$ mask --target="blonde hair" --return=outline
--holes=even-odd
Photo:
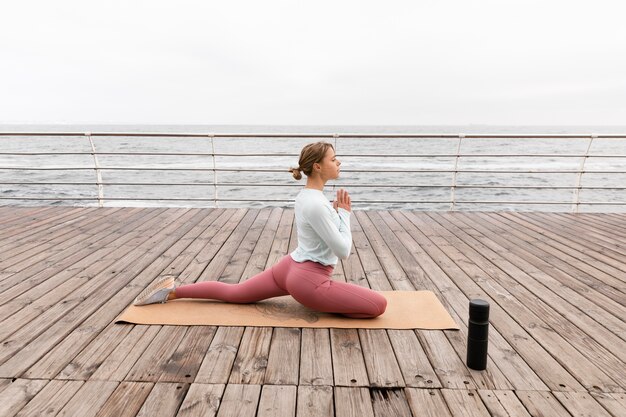
[[[332,144],[325,142],[317,142],[306,145],[300,153],[299,163],[298,167],[289,169],[295,179],[299,181],[302,177],[302,171],[307,177],[312,175],[313,168],[313,164],[321,162],[325,156],[328,149],[334,149]]]

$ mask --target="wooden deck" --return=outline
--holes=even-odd
[[[162,275],[175,275],[183,283],[199,280],[242,281],[269,266],[295,247],[293,209],[184,209],[144,208],[0,207],[0,416],[308,416],[626,416],[626,214],[593,214],[358,211],[353,214],[353,254],[335,269],[335,278],[380,290],[431,289],[461,326],[461,331],[426,331],[147,326],[111,324],[116,317],[146,285]],[[468,300],[479,297],[491,301],[490,358],[486,372],[471,371],[464,365]]]

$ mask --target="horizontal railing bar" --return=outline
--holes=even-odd
[[[160,183],[130,182],[102,182],[101,185],[120,186],[193,186],[246,187],[302,187],[301,183],[293,184],[271,183],[230,183],[196,182],[192,183],[186,182]],[[626,190],[626,187],[600,186],[586,186],[582,187],[570,186],[519,186],[477,185],[468,184],[464,185],[455,185],[456,188],[504,189],[557,189],[568,190],[581,189],[585,190],[589,189],[600,190]],[[376,184],[378,185],[347,183],[336,184],[328,183],[327,187],[373,188],[449,188],[449,185],[413,184]],[[99,184],[95,182],[0,182],[0,185],[87,185],[91,186]]]
[[[572,201],[509,201],[487,200],[455,200],[455,204],[516,204],[521,205],[525,204],[532,205],[571,205]],[[214,201],[214,198],[147,198],[125,197],[108,197],[104,200],[113,201]],[[452,200],[354,200],[353,198],[352,203],[396,203],[419,204],[449,204]],[[97,201],[98,197],[7,197],[1,196],[0,200],[46,200],[55,201],[90,200]],[[220,201],[245,202],[294,202],[294,199],[236,199],[220,198]],[[587,203],[583,202],[577,203],[581,205],[626,205],[626,202],[591,202]]]
[[[202,133],[194,133],[134,132],[0,132],[0,136],[90,136],[94,137],[98,136],[115,137],[121,136],[130,137],[193,137],[204,138],[208,137],[221,138],[342,138],[445,138],[458,139],[461,134],[464,139],[483,138],[588,138],[592,136],[596,138],[626,138],[626,134],[607,134],[599,133],[577,134],[553,134],[505,133],[501,134],[491,133],[464,133],[456,134],[428,133],[410,134],[396,133],[392,134],[388,133],[292,133],[216,133],[212,132]]]
[[[385,170],[367,169],[363,170],[353,169],[342,169],[343,172],[393,173],[451,173],[455,172],[460,173],[581,173],[626,174],[626,171],[588,170],[581,171],[575,170],[449,170]],[[193,168],[147,167],[106,167],[100,166],[99,170],[117,170],[126,171],[130,170],[141,171],[208,171],[231,172],[272,172],[289,173],[289,171],[284,169],[248,169],[242,168],[238,169],[220,168]],[[0,170],[94,170],[94,167],[0,167]]]
[[[403,157],[414,158],[429,158],[442,157],[453,158],[511,157],[564,158],[579,158],[583,157],[594,158],[626,158],[626,154],[618,154],[614,155],[602,154],[537,154],[429,154],[342,154],[337,155],[341,157],[382,157],[399,158]],[[200,156],[233,157],[298,157],[300,154],[274,153],[201,153],[149,152],[97,152],[96,155],[119,156]],[[0,155],[15,156],[44,156],[65,155],[83,156],[94,155],[90,152],[0,152]]]

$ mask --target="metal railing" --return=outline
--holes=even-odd
[[[0,132],[0,200],[27,201],[69,201],[79,205],[90,201],[101,207],[109,202],[156,201],[170,204],[180,202],[206,203],[216,207],[223,203],[293,203],[294,194],[280,198],[267,197],[278,187],[302,187],[302,183],[269,180],[257,182],[227,181],[221,173],[253,173],[253,178],[261,173],[288,173],[289,166],[296,166],[301,145],[289,147],[288,152],[262,152],[268,139],[327,140],[334,144],[339,158],[355,158],[359,163],[344,163],[343,173],[374,176],[375,180],[328,183],[333,188],[339,186],[353,190],[365,190],[352,200],[356,206],[401,204],[405,206],[444,205],[446,210],[455,210],[462,206],[501,207],[522,206],[567,206],[571,212],[579,212],[582,206],[601,206],[626,210],[626,199],[622,196],[626,187],[626,134],[361,134],[203,133],[61,132]],[[505,146],[517,140],[566,141],[565,145],[549,152],[491,152],[492,146],[484,146],[480,152],[466,152],[463,147],[479,140],[500,140]],[[533,175],[573,175],[576,180],[565,185],[545,184],[495,184],[464,183],[459,181],[476,174],[515,174],[517,181]],[[152,187],[205,187],[202,195],[181,197],[136,195],[118,197],[109,195],[108,190],[130,185],[144,191]],[[469,198],[458,195],[463,190],[505,190],[510,191],[549,190],[560,193],[561,198],[553,199],[538,198],[506,200],[479,197]],[[95,140],[110,141],[114,138],[142,139],[144,145],[155,138],[172,140],[166,151],[142,151],[140,147],[126,151],[100,150]],[[47,196],[20,194],[19,190],[32,186],[62,186],[95,186],[95,195],[59,195]],[[48,138],[63,137],[78,141],[84,139],[83,150],[38,150],[34,138]],[[242,158],[250,160],[257,157],[290,158],[284,168],[255,168],[252,162],[235,164],[219,160],[227,158]],[[367,188],[387,191],[390,195],[401,189],[414,194],[426,190],[440,190],[436,195],[425,199],[373,198],[374,192],[366,192]],[[218,138],[227,142],[234,139],[257,140],[256,149],[250,152],[215,151]],[[382,140],[377,149],[387,144],[389,149],[397,149],[393,141],[406,140],[404,152],[362,152],[353,141]],[[211,173],[213,179],[208,181],[202,177],[184,181],[154,181],[156,172]],[[106,164],[106,157],[158,158],[158,166],[133,163],[129,165]],[[107,180],[103,173],[126,173],[130,171],[151,173],[149,181]],[[623,192],[619,199],[582,199],[581,192],[590,190]],[[442,140],[451,151],[419,153],[415,151],[427,140]],[[249,198],[234,195],[222,197],[218,191],[239,188],[262,190],[262,195]],[[386,178],[399,174],[414,175],[423,174],[428,183],[387,182]],[[42,179],[28,181],[18,174],[55,171],[64,180]],[[84,157],[92,159],[92,165],[69,163],[53,165],[48,162],[58,157]],[[538,168],[510,169],[518,158],[533,158]],[[171,151],[182,138],[199,138],[201,142],[180,151]],[[589,158],[595,161],[613,161],[610,169],[588,169]],[[79,171],[93,171],[92,179],[80,181],[70,179]],[[593,174],[603,175],[603,185],[586,184],[585,179]],[[183,161],[187,157],[208,159],[207,165],[199,167]],[[450,183],[433,184],[435,174],[450,175]],[[48,160],[42,165],[27,162],[28,157],[44,157]],[[573,167],[550,167],[555,158]],[[162,158],[176,158],[178,162],[168,166]],[[430,161],[433,168],[422,168],[420,160]],[[11,144],[16,150],[6,150],[10,138],[19,142]],[[403,167],[393,168],[394,160],[403,160]],[[574,141],[581,150],[568,151]],[[391,161],[392,167],[381,167],[382,161]],[[444,198],[441,190],[449,189],[448,197]],[[8,190],[5,186],[18,186],[18,190]],[[211,189],[213,195],[207,195],[206,186]],[[74,148],[80,145],[72,142]]]

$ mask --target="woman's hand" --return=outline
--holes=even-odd
[[[348,211],[349,212],[351,212],[351,199],[347,191],[343,190],[344,189],[339,189],[337,192],[337,197],[335,201],[333,202],[333,206],[338,212],[338,208],[342,208]]]

